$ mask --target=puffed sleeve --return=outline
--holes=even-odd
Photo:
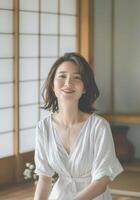
[[[113,139],[109,123],[104,119],[97,125],[96,131],[94,139],[94,156],[92,168],[92,181],[97,180],[105,176],[107,176],[109,177],[111,181],[119,174],[123,171],[123,169],[119,161],[116,156],[115,151]]]
[[[35,154],[35,158],[34,156],[35,162],[35,167],[36,165],[35,173],[38,175],[53,176],[54,172],[54,171],[51,167],[48,162],[47,153],[45,149],[46,143],[46,137],[44,137],[44,133],[43,128],[41,123],[40,121],[36,127],[36,137]]]

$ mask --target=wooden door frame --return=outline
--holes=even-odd
[[[88,62],[92,63],[91,51],[91,47],[90,45],[92,41],[91,32],[90,27],[91,20],[90,3],[91,3],[90,0],[79,0],[78,7],[78,16],[79,14],[77,26],[78,28],[78,52],[86,58]]]

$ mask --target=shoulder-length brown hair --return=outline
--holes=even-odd
[[[84,57],[77,53],[72,53],[67,53],[63,56],[57,59],[50,70],[47,78],[44,84],[42,92],[42,95],[44,102],[43,108],[53,112],[55,112],[59,110],[57,98],[53,90],[53,83],[55,75],[57,69],[63,62],[70,61],[74,62],[79,68],[79,70],[82,80],[84,84],[85,91],[85,95],[84,93],[79,100],[79,109],[84,112],[88,113],[92,113],[95,109],[94,109],[93,105],[95,101],[98,97],[99,95],[99,91],[95,81],[94,74],[92,69],[89,64]]]

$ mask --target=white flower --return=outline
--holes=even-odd
[[[31,170],[27,169],[25,169],[23,173],[23,174],[26,178],[25,179],[31,178],[32,177],[32,173]]]
[[[30,163],[26,163],[25,165],[26,167],[23,173],[25,181],[26,180],[31,179],[35,181],[38,180],[38,176],[35,172],[35,164],[33,163],[34,164]],[[58,177],[57,173],[55,173],[52,178],[53,178],[52,181],[53,185],[55,183]]]
[[[31,164],[29,163],[24,164],[27,166],[25,167],[30,167]]]
[[[28,163],[25,164],[26,168],[25,166],[25,169],[23,173],[25,181],[26,180],[30,179],[37,180],[38,178],[38,177],[35,173],[35,166],[34,162],[33,164],[28,162]]]
[[[33,164],[30,164],[29,169],[33,170],[35,167]]]

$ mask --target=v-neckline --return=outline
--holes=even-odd
[[[62,148],[64,153],[65,153],[68,158],[70,158],[75,151],[76,149],[76,145],[79,140],[79,139],[81,136],[86,125],[90,119],[93,114],[92,114],[84,121],[80,123],[84,123],[83,124],[74,142],[71,148],[70,152],[67,151],[62,142],[58,134],[56,129],[55,128],[53,124],[52,113],[51,115],[51,126],[53,134],[56,139],[57,136],[58,141]]]

